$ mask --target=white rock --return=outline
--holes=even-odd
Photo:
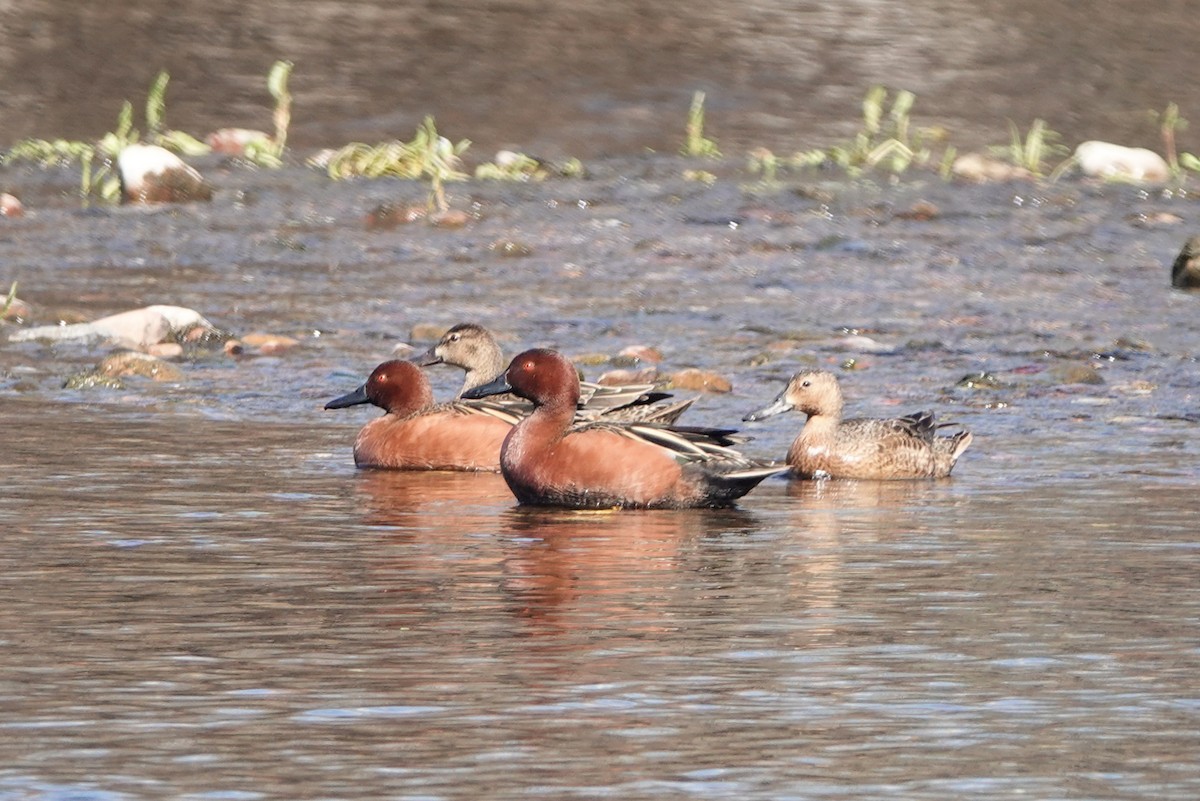
[[[1075,157],[1083,173],[1090,177],[1124,180],[1137,182],[1160,183],[1170,179],[1170,170],[1165,160],[1155,152],[1144,148],[1133,148],[1095,140],[1082,143],[1075,149]]]
[[[136,349],[142,349],[167,340],[175,332],[181,332],[199,327],[209,330],[216,330],[212,324],[196,311],[182,307],[155,305],[120,313],[91,322],[68,325],[50,325],[15,330],[9,336],[9,340],[17,342],[35,340],[64,341],[106,341]]]
[[[211,199],[212,192],[199,172],[183,161],[179,156],[164,148],[152,145],[134,144],[125,147],[117,157],[117,168],[123,193],[128,200],[138,202],[165,202],[200,199]]]

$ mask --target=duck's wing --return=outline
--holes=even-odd
[[[463,415],[482,415],[491,416],[509,423],[515,425],[532,411],[532,405],[527,403],[523,406],[506,401],[495,402],[490,398],[475,400],[460,399],[436,406],[435,409],[448,411]]]
[[[658,446],[670,452],[673,457],[682,462],[701,461],[727,461],[748,465],[752,463],[732,446],[748,441],[748,438],[736,434],[736,430],[689,426],[672,426],[655,423],[642,423],[607,420],[602,420],[577,423],[570,431],[607,430],[628,438],[634,439]]]

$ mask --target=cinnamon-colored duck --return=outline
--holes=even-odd
[[[499,378],[463,393],[466,399],[510,392],[533,403],[534,411],[515,425],[500,450],[501,472],[520,504],[584,508],[672,508],[729,506],[767,477],[786,469],[782,466],[751,461],[727,446],[735,442],[726,430],[670,427],[656,424],[607,422],[575,423],[575,414],[581,387],[574,366],[558,352],[534,348],[517,355]]]
[[[806,423],[787,451],[787,461],[793,475],[798,478],[893,479],[941,478],[949,475],[961,455],[971,443],[972,435],[964,430],[949,436],[937,436],[933,412],[920,412],[910,416],[888,419],[860,418],[842,420],[844,400],[837,376],[825,370],[805,370],[795,374],[772,404],[743,418],[747,421],[754,421],[792,410],[808,415]]]
[[[355,462],[358,467],[422,470],[498,471],[501,445],[518,417],[494,404],[461,402],[435,404],[429,382],[421,369],[410,362],[393,360],[379,364],[360,388],[326,403],[325,409],[335,409],[369,403],[384,409],[386,414],[367,423],[358,434],[353,449]]]

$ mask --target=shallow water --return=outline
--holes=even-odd
[[[709,188],[680,180],[681,163],[656,158],[595,163],[592,179],[527,186],[456,185],[453,202],[482,216],[464,229],[365,230],[364,215],[382,200],[420,200],[421,188],[393,181],[332,185],[310,172],[257,173],[202,164],[220,188],[212,205],[79,210],[67,195],[73,176],[9,171],[32,211],[0,225],[0,258],[45,322],[73,309],[90,318],[151,302],[192,306],[229,331],[268,330],[300,337],[302,346],[274,357],[193,353],[179,383],[127,378],[124,390],[62,390],[63,379],[104,355],[97,346],[6,343],[0,350],[0,412],[3,420],[0,573],[5,583],[0,799],[517,798],[1195,798],[1200,789],[1200,603],[1192,590],[1200,557],[1196,529],[1199,297],[1168,289],[1168,267],[1196,210],[1191,195],[1079,184],[972,188],[914,179],[890,190],[845,184],[744,187],[732,176]],[[883,415],[926,407],[975,431],[975,441],[948,482],[766,484],[725,512],[579,513],[516,509],[499,476],[393,474],[353,470],[349,444],[373,410],[322,411],[323,402],[354,387],[419,322],[454,323],[469,318],[494,327],[509,351],[536,343],[580,354],[649,343],[664,351],[663,372],[699,365],[732,379],[733,393],[702,396],[687,420],[726,425],[771,399],[797,365],[840,366],[852,413]],[[800,423],[793,416],[748,426],[753,455],[780,457]],[[983,370],[996,374],[998,389],[964,389],[958,379]],[[434,369],[437,394],[453,393],[458,375]],[[524,243],[532,255],[506,259],[504,240]],[[920,200],[937,207],[932,220],[908,214]]]
[[[1157,148],[1161,144],[1152,113],[1175,101],[1186,119],[1198,116],[1200,89],[1185,67],[1200,33],[1200,20],[1187,3],[1159,3],[1150,14],[1137,3],[1103,0],[1085,4],[1006,0],[853,0],[839,3],[767,0],[698,4],[676,0],[655,3],[497,0],[464,4],[320,0],[303,4],[225,0],[185,5],[169,0],[114,0],[99,6],[30,0],[0,9],[0,146],[25,137],[93,139],[112,129],[124,99],[140,107],[157,70],[170,71],[167,123],[198,136],[228,125],[268,129],[272,123],[264,76],[277,58],[297,64],[290,86],[295,97],[290,145],[308,148],[410,136],[425,114],[434,114],[447,136],[471,139],[484,160],[502,145],[550,157],[677,151],[692,91],[707,91],[708,129],[731,157],[761,145],[785,154],[844,141],[861,127],[861,98],[873,83],[917,94],[914,125],[944,128],[959,149],[1009,143],[1008,120],[1024,130],[1041,117],[1071,145],[1094,137]],[[1180,133],[1183,149],[1197,151],[1195,129]]]

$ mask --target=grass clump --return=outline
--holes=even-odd
[[[330,156],[327,166],[327,174],[333,179],[394,177],[412,179],[426,179],[429,183],[428,209],[444,212],[449,209],[444,187],[447,182],[465,180],[468,176],[460,170],[461,156],[470,146],[469,139],[454,143],[439,134],[433,116],[427,116],[410,142],[395,140],[374,145],[352,143],[337,150]]]
[[[911,112],[917,97],[907,90],[898,91],[889,108],[887,104],[888,92],[884,86],[873,86],[868,91],[862,103],[863,124],[852,140],[844,145],[835,146],[821,155],[852,175],[876,168],[882,168],[894,174],[901,174],[914,164],[922,165],[928,162],[931,154],[925,142],[932,132],[925,129],[914,129],[911,123]]]
[[[294,65],[291,61],[279,60],[272,65],[267,77],[267,88],[275,103],[273,115],[274,134],[271,138],[254,140],[247,143],[243,156],[248,161],[258,166],[268,168],[279,168],[283,166],[283,157],[290,125],[292,98],[287,85]]]
[[[1056,159],[1060,162],[1052,172],[1052,177],[1057,178],[1071,164],[1070,151],[1061,141],[1061,135],[1049,128],[1043,119],[1034,119],[1024,137],[1015,123],[1008,121],[1010,139],[1009,144],[988,148],[992,154],[1005,160],[1039,178],[1046,176],[1046,167],[1049,160]]]
[[[685,141],[681,151],[684,156],[717,159],[721,157],[721,153],[715,141],[704,136],[705,111],[704,107],[706,95],[701,91],[696,91],[693,96],[685,129]]]
[[[107,202],[115,202],[119,195],[119,180],[115,172],[115,159],[124,148],[141,140],[142,135],[133,125],[133,104],[126,100],[120,109],[114,129],[106,133],[96,142],[60,139],[55,140],[29,139],[18,142],[3,156],[3,163],[26,161],[45,167],[61,167],[80,164],[80,195],[85,201],[94,195]],[[164,70],[156,76],[149,89],[145,105],[146,141],[186,155],[198,155],[209,152],[208,146],[183,132],[167,129],[165,125],[165,97],[170,75]]]
[[[584,167],[580,159],[572,158],[560,164],[553,164],[522,153],[510,151],[499,151],[494,161],[479,165],[475,169],[475,178],[481,180],[512,181],[525,182],[542,180],[553,175],[570,178],[581,177],[584,173]]]
[[[1200,158],[1189,152],[1178,152],[1177,135],[1188,127],[1188,121],[1181,116],[1178,105],[1171,101],[1162,113],[1151,112],[1158,120],[1160,132],[1168,165],[1173,176],[1177,179],[1183,175],[1183,171],[1200,171]]]
[[[766,183],[773,183],[785,171],[830,166],[840,168],[853,177],[879,168],[897,176],[914,166],[924,166],[934,160],[931,144],[945,136],[944,131],[932,128],[917,128],[912,124],[911,112],[917,98],[912,92],[900,90],[888,105],[889,93],[884,86],[872,86],[862,101],[862,125],[851,140],[825,149],[815,149],[798,152],[789,157],[781,157],[766,148],[757,148],[749,154],[748,170]]]

